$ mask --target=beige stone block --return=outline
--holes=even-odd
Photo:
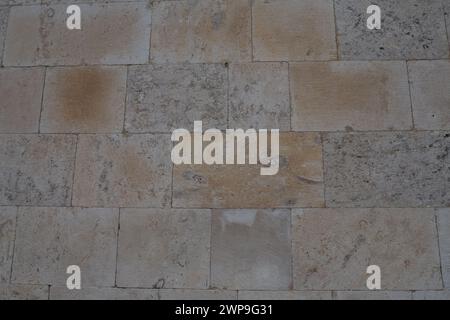
[[[17,207],[0,207],[0,285],[4,283],[9,283],[10,279],[14,247],[14,243],[16,224],[16,219]]]
[[[237,291],[225,290],[202,290],[180,289],[161,289],[159,292],[161,300],[237,300]]]
[[[50,289],[50,300],[158,300],[158,290],[152,289],[140,289],[118,288],[108,288],[107,287],[99,288],[94,287],[84,288],[83,286],[81,290],[70,290],[65,287],[56,287],[52,286]]]
[[[336,299],[339,300],[412,300],[412,292],[404,291],[385,291],[374,290],[370,291],[336,291]]]
[[[331,291],[273,291],[260,290],[256,291],[238,291],[238,299],[241,300],[331,300],[332,298]]]
[[[49,286],[45,285],[32,285],[14,284],[6,285],[0,285],[0,300],[48,300],[49,290]]]

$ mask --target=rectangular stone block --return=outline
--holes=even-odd
[[[185,0],[181,1],[163,1],[154,4],[151,41],[151,60],[156,63],[173,62],[244,62],[251,61],[251,15],[250,2],[246,0],[214,0],[192,1]]]
[[[440,251],[441,263],[444,286],[447,290],[450,290],[450,209],[438,209],[437,219],[438,225],[439,242],[440,246]]]
[[[292,224],[294,289],[307,290],[367,290],[366,281],[369,276],[366,272],[369,265],[380,266],[382,290],[410,290],[441,289],[442,285],[434,209],[350,209],[294,209]]]
[[[323,191],[322,160],[322,149],[319,135],[315,133],[281,133],[280,138],[280,149],[279,170],[276,175],[268,176],[262,176],[260,172],[260,166],[247,164],[243,165],[209,165],[205,164],[199,165],[175,165],[173,172],[173,207],[226,208],[266,208],[289,207],[320,207],[324,206]]]
[[[24,205],[47,206],[65,206],[70,205],[75,157],[76,137],[71,135],[0,135],[0,179],[0,205]]]
[[[449,49],[446,34],[443,8],[441,0],[418,0],[402,1],[380,0],[375,3],[370,0],[335,0],[335,9],[340,58],[344,60],[401,60],[424,59],[448,59]],[[370,15],[366,13],[368,7],[373,4],[379,5],[381,12],[381,29],[368,30],[367,21]]]
[[[229,128],[241,128],[246,129],[250,128],[275,129],[286,131],[290,131],[290,110],[288,68],[287,63],[251,63],[246,64],[232,64],[230,68],[230,77]]]
[[[2,59],[4,48],[4,41],[6,32],[8,17],[9,8],[5,8],[7,7],[3,8],[0,8],[0,63],[2,66]]]
[[[326,192],[326,206],[335,207],[446,207],[450,206],[450,198],[449,187],[450,171],[448,170],[450,141],[450,132],[385,132],[381,133],[365,133],[355,134],[333,133],[324,135],[324,157]]]
[[[253,40],[254,60],[259,61],[293,61],[316,60],[332,60],[337,58],[333,4],[333,0],[256,0],[253,5]]]
[[[127,102],[125,129],[130,132],[171,132],[175,129],[182,128],[190,128],[195,120],[204,122],[205,127],[225,129],[227,118],[227,94],[228,88],[227,69],[221,64],[194,64],[168,65],[129,66]]]
[[[290,78],[292,101],[292,129],[298,131],[388,130],[407,130],[412,128],[412,117],[406,64],[401,62],[309,62],[307,63],[296,63],[290,65]]]
[[[211,278],[212,286],[225,289],[272,290],[290,289],[291,285],[291,246],[290,223],[290,211],[285,209],[276,210],[218,210],[213,212],[212,219],[211,260]]]
[[[82,287],[82,290],[68,290],[67,287],[56,287],[52,286],[50,289],[50,300],[158,300],[158,290],[150,289],[140,289],[118,288],[109,288],[105,287],[101,288],[94,288],[96,287],[86,288]]]
[[[41,102],[44,83],[44,70],[40,68],[2,68],[0,71],[0,98],[0,133],[37,133],[39,128],[39,120],[41,109]]]
[[[413,300],[450,300],[450,291],[415,291],[417,292],[413,292]]]
[[[209,287],[210,263],[210,235],[211,221],[210,210],[183,210],[161,209],[121,209],[117,273],[117,286],[124,287],[173,288],[205,289]]]
[[[49,286],[45,285],[32,285],[14,284],[6,285],[0,285],[0,300],[48,300],[49,290]]]
[[[145,3],[118,3],[114,4],[79,4],[81,11],[81,30],[69,30],[66,25],[67,14],[66,13],[67,5],[33,6],[16,6],[11,8],[6,39],[4,59],[4,64],[10,66],[53,65],[104,64],[132,64],[147,63],[149,56],[150,28],[150,10]]]
[[[369,291],[336,291],[336,300],[412,300],[412,292],[406,291],[386,291],[373,290]]]
[[[96,67],[60,67],[47,69],[40,129],[45,133],[110,133],[123,131],[123,120],[126,90],[126,67],[116,67],[98,66]]]
[[[14,246],[14,242],[16,226],[16,219],[17,207],[6,207],[2,206],[0,209],[0,285],[4,283],[9,283],[11,274],[11,268],[13,256]]]
[[[171,141],[169,135],[156,134],[154,135],[83,135],[79,137],[74,187],[73,204],[77,206],[92,207],[162,207],[170,205],[171,191],[171,172],[172,164],[170,158]]]
[[[450,61],[446,60],[440,61],[414,61],[408,62],[411,89],[411,93],[415,128],[425,130],[450,130]]]
[[[114,286],[115,279],[118,220],[118,209],[86,208],[51,208],[19,207],[12,279],[12,283],[35,284],[49,284],[59,286],[65,286],[68,277],[67,268],[72,265],[79,265],[82,278],[82,286],[88,287],[95,286]]]
[[[238,300],[332,300],[331,291],[264,291],[260,290],[258,291],[239,291],[238,296]]]
[[[161,300],[237,300],[237,291],[225,290],[202,290],[180,289],[161,289],[159,292]]]

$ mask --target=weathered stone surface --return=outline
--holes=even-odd
[[[69,290],[65,287],[56,287],[52,286],[50,289],[50,300],[158,300],[158,290],[150,289],[139,289],[117,288],[94,288],[96,287],[86,288],[82,287],[82,290]]]
[[[79,137],[74,187],[73,204],[77,206],[112,207],[164,207],[170,203],[171,180],[171,166],[170,153],[171,143],[169,135],[154,134],[156,135],[83,135]]]
[[[0,135],[0,182],[0,205],[7,205],[65,206],[70,205],[73,171],[75,156],[76,137],[71,135]]]
[[[255,0],[253,7],[253,37],[254,59],[257,61],[276,61],[331,60],[337,58],[337,53],[335,35],[335,26],[332,0],[304,0],[300,1],[292,0]]]
[[[408,62],[410,80],[413,111],[415,126],[417,129],[432,130],[450,130],[450,61],[414,61]]]
[[[82,14],[82,30],[69,30],[66,26],[66,13],[67,5],[33,6],[16,6],[11,8],[6,39],[4,59],[3,64],[10,66],[52,65],[103,64],[132,64],[147,63],[149,55],[150,23],[150,10],[145,3],[118,3],[114,4],[79,4]]]
[[[412,292],[404,291],[385,291],[374,290],[370,291],[336,291],[336,299],[339,300],[412,300]]]
[[[14,68],[2,68],[0,71],[0,98],[0,133],[37,133],[39,128],[39,119],[41,108],[41,101],[44,82],[44,70],[39,68],[26,68],[22,69]]]
[[[41,132],[48,133],[104,133],[123,132],[123,119],[126,89],[126,67],[102,67],[60,67],[47,69],[44,94],[43,109],[41,119]]]
[[[129,69],[127,103],[125,127],[128,132],[170,132],[175,129],[182,128],[192,130],[193,122],[201,120],[205,128],[212,128],[225,129],[227,118],[227,69],[221,64],[182,64],[180,65],[159,65],[131,66]]]
[[[0,285],[3,283],[9,283],[10,279],[11,271],[11,267],[13,255],[14,245],[14,241],[16,225],[16,219],[17,207],[0,207]]]
[[[234,62],[242,62],[251,61],[251,17],[250,2],[246,0],[214,0],[192,1],[163,1],[154,4],[151,41],[151,56],[153,61],[158,63],[165,62],[223,62],[227,61]]]
[[[228,208],[265,208],[288,207],[322,207],[324,203],[323,197],[322,152],[320,137],[315,133],[280,133],[280,165],[279,172],[272,176],[261,176],[259,165],[175,165],[173,172],[173,207]]]
[[[309,290],[366,290],[367,266],[378,265],[381,270],[381,290],[405,290],[438,289],[442,288],[434,209],[340,209],[299,209],[294,211],[292,220],[294,289]]]
[[[237,300],[237,291],[225,290],[201,290],[179,289],[161,289],[159,292],[161,300]]]
[[[446,209],[440,209],[439,208],[437,218],[440,249],[441,264],[442,270],[443,279],[445,288],[448,290],[450,289],[450,209]]]
[[[121,287],[175,288],[205,289],[209,287],[210,249],[210,237],[211,219],[209,210],[134,209],[121,209],[117,273],[117,285]]]
[[[260,290],[256,291],[238,291],[238,299],[241,300],[331,300],[332,298],[331,291],[265,291]]]
[[[334,133],[324,134],[324,155],[327,207],[425,207],[429,206],[440,207],[450,207],[450,170],[449,166],[450,132],[411,132],[407,133],[393,132],[367,133],[354,134]]]
[[[376,130],[400,130],[412,128],[412,120],[409,89],[408,85],[407,70],[405,62],[310,62],[306,63],[295,63],[290,66],[290,78],[292,101],[292,130],[303,131]]]
[[[335,0],[336,21],[340,58],[344,60],[353,59],[357,60],[380,59],[394,60],[407,59],[433,59],[448,58],[449,50],[446,37],[444,15],[441,0],[422,0],[400,1],[380,0],[376,3],[381,9],[382,24],[380,30],[368,30],[366,21],[369,16],[366,12],[368,7],[374,3],[370,0]]]
[[[290,224],[290,211],[285,209],[276,210],[230,210],[214,211],[212,217],[211,262],[211,281],[213,287],[229,289],[289,289],[291,285],[291,247]]]
[[[67,267],[71,265],[78,265],[81,271],[82,279],[82,286],[88,287],[93,286],[114,286],[115,277],[118,219],[118,209],[111,209],[89,208],[85,209],[77,208],[49,208],[21,207],[18,213],[17,228],[12,279],[12,283],[35,284],[48,284],[65,287],[67,278]]]
[[[10,285],[6,284],[4,285],[0,285],[0,300],[48,300],[49,290],[49,286],[45,285],[34,285],[12,284]]]
[[[413,300],[450,300],[450,291],[415,291],[417,292],[413,292]]]
[[[229,114],[230,128],[241,128],[246,129],[250,128],[275,129],[279,129],[283,131],[289,131],[290,127],[290,111],[289,90],[288,67],[286,63],[250,63],[245,64],[232,64],[230,68],[230,91]]]
[[[6,8],[0,8],[0,64],[2,64],[2,60],[4,45],[4,41],[6,32],[8,16],[9,9],[5,7]]]

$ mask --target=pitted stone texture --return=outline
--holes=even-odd
[[[337,58],[337,53],[335,35],[335,26],[332,0],[256,0],[253,5],[253,37],[254,59],[257,61],[293,61],[316,60],[332,60]]]
[[[0,135],[0,179],[0,205],[7,205],[65,206],[70,205],[72,182],[75,158],[76,137],[71,135]]]
[[[130,132],[171,132],[175,129],[184,128],[191,130],[194,121],[202,120],[205,128],[212,128],[225,129],[227,114],[227,70],[222,64],[180,64],[178,65],[159,65],[131,66],[129,69],[126,120],[125,129]]]
[[[417,292],[413,292],[413,300],[450,300],[450,291],[415,291]]]
[[[158,300],[158,290],[150,289],[107,288],[86,288],[82,286],[81,290],[70,290],[65,287],[52,287],[50,289],[50,300]]]
[[[237,300],[237,291],[225,290],[201,290],[179,289],[161,289],[159,292],[161,300]]]
[[[4,283],[9,283],[11,272],[11,267],[13,255],[14,245],[14,241],[16,225],[16,219],[17,207],[0,207],[0,285]]]
[[[37,133],[39,128],[39,118],[41,110],[41,101],[44,82],[44,70],[40,68],[26,68],[22,69],[14,68],[2,68],[0,71],[0,115],[0,133]]]
[[[151,52],[152,61],[159,63],[168,62],[244,62],[251,61],[251,15],[250,2],[246,0],[213,0],[191,1],[186,0],[182,1],[164,1],[154,4],[152,19]]]
[[[440,247],[440,251],[442,270],[444,285],[446,290],[450,290],[450,209],[439,209],[437,217],[438,225],[438,230]]]
[[[267,291],[259,290],[257,291],[239,291],[238,296],[238,300],[332,300],[331,291]]]
[[[4,41],[6,32],[8,17],[9,8],[0,8],[0,65],[2,64],[2,60],[4,45]],[[1,5],[1,1],[0,3]]]
[[[367,26],[367,19],[370,15],[366,13],[368,7],[375,2],[368,0],[335,0],[335,7],[339,53],[340,58],[344,60],[360,60],[381,59],[385,60],[418,59],[433,59],[448,58],[449,51],[445,28],[444,14],[441,0],[416,0],[402,1],[380,0],[375,3],[381,8],[381,30],[369,30]]]
[[[354,209],[299,209],[294,211],[292,220],[294,289],[309,290],[367,290],[366,283],[368,276],[366,272],[368,265],[379,265],[382,275],[381,290],[405,290],[438,289],[442,288],[438,247],[434,211],[433,209]]]
[[[131,209],[121,209],[117,273],[117,285],[123,287],[176,288],[205,289],[209,287],[211,210]]]
[[[145,3],[117,3],[115,4],[79,4],[82,14],[81,30],[69,30],[66,26],[67,13],[66,13],[67,5],[35,6],[17,6],[11,8],[5,45],[4,64],[10,66],[49,65],[107,64],[132,64],[147,63],[149,55],[150,23],[150,10]]]
[[[385,291],[374,290],[370,291],[336,291],[336,300],[412,300],[412,292],[404,291]]]
[[[334,133],[324,134],[324,156],[326,191],[325,197],[327,206],[334,207],[445,207],[450,206],[450,170],[449,165],[450,132],[384,132],[382,133],[364,133],[354,134]]]
[[[50,208],[22,207],[18,211],[17,229],[12,279],[12,283],[37,284],[48,284],[60,286],[65,286],[67,278],[67,266],[76,265],[80,267],[82,278],[82,286],[114,286],[115,276],[116,256],[118,221],[118,209],[110,209],[90,208],[86,209],[76,208]]]
[[[409,89],[408,85],[407,70],[405,62],[326,62],[320,63],[308,62],[291,64],[290,69],[290,80],[292,100],[292,129],[300,131],[332,131],[355,130],[406,130],[412,128],[412,120]]]
[[[171,168],[170,153],[171,143],[169,135],[156,134],[154,135],[80,135],[78,146],[74,187],[73,204],[77,206],[90,207],[163,207],[168,205],[170,201],[171,181]]]
[[[48,300],[49,290],[49,286],[45,285],[32,285],[14,284],[6,285],[0,285],[0,300]]]
[[[258,289],[289,289],[291,285],[291,247],[290,224],[290,211],[285,209],[276,210],[232,210],[214,211],[212,217],[211,260],[211,281],[213,287],[228,289],[247,289],[251,290]]]
[[[262,208],[295,207],[324,207],[323,191],[322,150],[320,136],[315,133],[280,133],[280,147],[279,170],[277,174],[272,176],[262,176],[260,172],[260,165],[225,165],[175,165],[173,172],[173,207],[213,208]]]
[[[413,111],[415,126],[417,129],[430,130],[450,130],[450,61],[412,61],[408,63],[411,87],[411,91]]]
[[[254,63],[250,64],[232,64],[230,68],[230,107],[229,114],[230,122],[229,127],[246,129],[251,128],[274,129],[279,129],[282,131],[289,131],[290,127],[290,111],[289,90],[288,67],[287,63]]]
[[[123,132],[123,119],[126,89],[126,67],[104,67],[60,67],[47,69],[45,85],[43,108],[41,119],[41,132],[48,133],[104,133]]]

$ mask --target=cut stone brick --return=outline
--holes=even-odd
[[[177,289],[161,289],[159,292],[161,300],[237,300],[237,291],[225,290],[199,290]]]
[[[375,3],[381,8],[381,30],[368,30],[366,21],[369,16],[366,12],[368,7],[374,3],[372,0],[335,0],[336,21],[340,58],[346,60],[363,60],[376,59],[399,60],[422,59],[433,59],[448,58],[449,50],[445,28],[444,14],[441,0],[419,0],[401,1],[379,0]]]
[[[383,291],[374,290],[370,291],[336,291],[336,299],[339,300],[412,300],[412,292],[404,291]]]
[[[335,35],[335,26],[332,0],[255,0],[253,7],[253,39],[254,57],[256,61],[293,61],[316,60],[332,60],[337,58],[337,53]]]
[[[39,128],[39,118],[41,110],[41,101],[44,82],[44,70],[39,68],[26,68],[22,69],[14,68],[2,68],[0,71],[0,98],[0,133],[37,133]]]
[[[412,117],[406,65],[404,62],[327,62],[319,63],[310,62],[306,63],[297,63],[290,66],[290,79],[292,99],[292,130],[303,131],[376,130],[406,130],[412,128]]]
[[[48,133],[104,133],[123,132],[123,119],[126,89],[126,67],[76,67],[74,68],[51,68],[47,70],[45,85],[43,108],[41,119],[41,132]]]
[[[444,285],[447,290],[450,290],[450,209],[439,209],[437,217],[438,225],[438,229],[440,249],[441,263]]]
[[[413,300],[450,300],[450,291],[417,291],[413,293]]]
[[[315,133],[281,133],[280,138],[280,147],[279,172],[272,176],[261,176],[259,165],[175,165],[173,172],[173,207],[216,208],[266,208],[289,207],[320,207],[324,206],[323,191],[322,160],[322,151],[320,137]]]
[[[324,158],[326,190],[325,198],[327,206],[338,207],[450,207],[450,171],[448,170],[450,142],[450,132],[384,132],[382,133],[362,133],[356,134],[332,133],[324,135]]]
[[[67,5],[33,6],[16,6],[11,8],[6,39],[4,59],[4,64],[10,66],[49,65],[107,64],[132,64],[147,63],[149,55],[150,23],[150,10],[145,3],[118,3],[114,4],[79,4],[82,13],[81,30],[69,30],[66,26],[67,13],[66,13]]]
[[[227,70],[223,65],[215,64],[192,64],[188,65],[159,65],[131,66],[129,70],[128,83],[127,108],[125,126],[126,130],[132,132],[169,132],[178,128],[190,128],[195,120],[200,120],[204,122],[205,127],[222,129],[226,129],[227,109]]]
[[[49,290],[49,286],[45,285],[32,285],[12,284],[10,285],[6,284],[4,285],[0,285],[0,300],[48,300]]]
[[[290,224],[290,211],[285,209],[276,210],[226,210],[213,212],[212,219],[211,262],[211,281],[213,287],[228,289],[289,289],[291,285],[291,247]]]
[[[251,15],[250,2],[246,0],[214,0],[192,1],[163,1],[155,4],[153,10],[152,34],[151,39],[151,56],[153,61],[158,63],[165,62],[244,62],[251,61]]]
[[[171,191],[171,172],[172,164],[170,158],[171,141],[169,135],[155,135],[80,135],[77,151],[77,158],[74,187],[73,204],[77,206],[90,207],[164,207],[170,203]]]
[[[76,137],[71,135],[0,135],[0,179],[0,205],[25,205],[48,206],[65,206],[70,205],[73,173],[75,158]]]
[[[82,286],[88,287],[93,286],[114,286],[115,278],[118,220],[118,209],[107,209],[91,208],[87,209],[75,208],[43,208],[21,207],[18,213],[17,228],[12,280],[13,283],[36,284],[48,284],[65,287],[67,278],[67,266],[76,265],[80,267],[82,278]]]
[[[16,225],[16,219],[17,207],[0,207],[0,285],[4,283],[9,283],[10,279],[11,272],[11,268],[14,246],[14,241]]]
[[[408,63],[410,79],[414,120],[416,129],[433,130],[450,130],[450,61],[413,61]]]
[[[0,8],[0,64],[2,64],[2,59],[4,48],[4,41],[6,32],[8,16],[9,9],[5,7],[6,8]],[[1,1],[0,3],[1,5]]]
[[[117,273],[117,285],[121,287],[175,288],[207,289],[209,285],[210,251],[210,233],[211,223],[210,210],[133,209],[121,209]]]
[[[70,290],[65,287],[52,287],[50,289],[50,300],[158,300],[158,290],[150,289],[141,289],[107,288],[83,288],[80,290]]]
[[[409,290],[440,289],[442,285],[434,211],[432,209],[299,209],[294,211],[292,220],[294,289],[309,290],[367,290],[366,283],[368,276],[366,272],[368,265],[378,265],[381,270],[381,290]]]
[[[238,296],[238,300],[332,300],[331,291],[263,291],[259,290],[257,291],[239,291]]]
[[[287,63],[255,63],[251,64],[232,64],[230,71],[230,123],[229,127],[246,129],[250,128],[275,129],[279,129],[282,131],[289,131],[290,127],[290,111],[289,90],[288,67]]]

